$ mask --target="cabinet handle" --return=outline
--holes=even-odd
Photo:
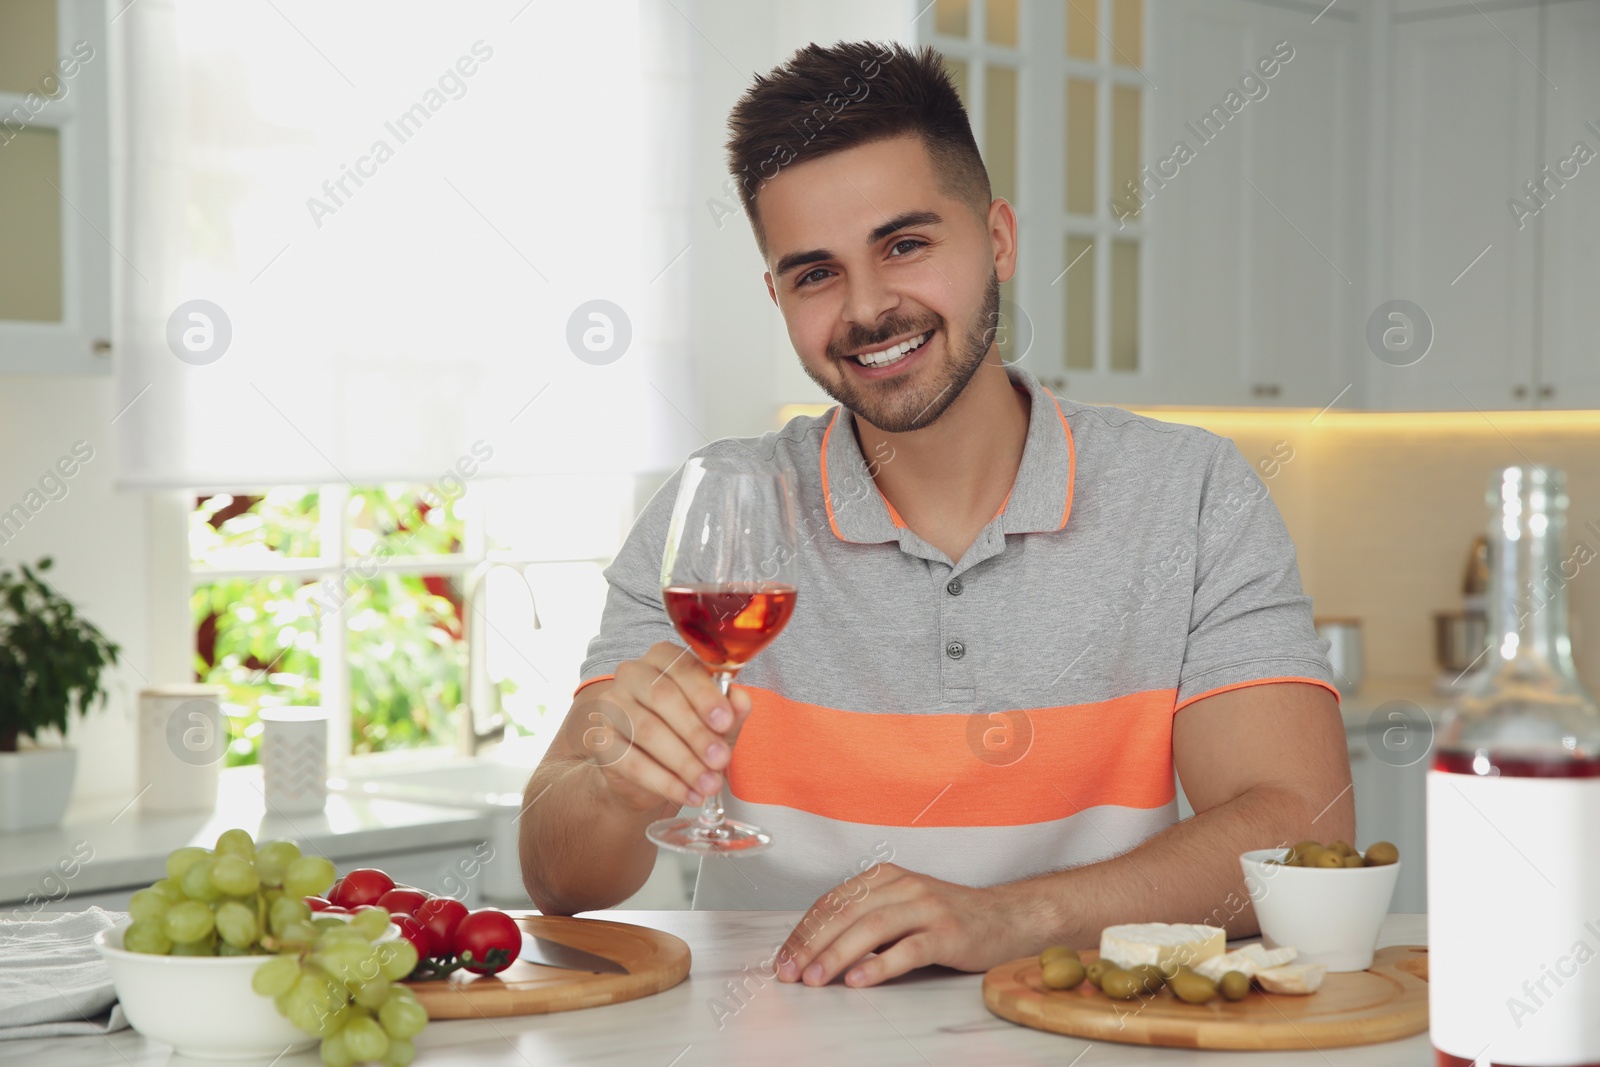
[[[1549,384],[1539,386],[1539,396],[1546,399],[1551,398],[1554,393],[1554,386]]]
[[[1274,383],[1266,383],[1252,385],[1252,394],[1257,397],[1266,398],[1275,398],[1279,396],[1281,392],[1281,385]]]
[[[1525,399],[1528,394],[1528,389],[1526,385],[1518,385],[1512,387],[1512,394],[1515,399]]]
[[[108,355],[112,350],[112,345],[110,341],[105,339],[97,339],[92,342],[91,348],[94,353],[98,355]]]

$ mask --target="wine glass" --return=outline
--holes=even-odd
[[[690,650],[708,667],[725,696],[736,673],[776,637],[792,615],[795,599],[796,541],[794,496],[787,476],[773,464],[751,457],[694,457],[685,464],[668,532],[662,567],[662,595],[666,611]],[[721,789],[705,799],[696,817],[675,816],[649,824],[646,836],[661,847],[689,853],[749,853],[769,847],[772,838],[759,828],[724,817]]]

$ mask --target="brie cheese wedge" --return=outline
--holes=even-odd
[[[1219,981],[1227,971],[1238,971],[1248,977],[1253,977],[1263,970],[1290,964],[1297,957],[1297,950],[1291,946],[1284,946],[1274,949],[1267,949],[1258,943],[1251,943],[1231,952],[1207,959],[1191,966],[1194,971],[1213,981]]]
[[[1266,992],[1285,994],[1312,994],[1319,988],[1327,969],[1325,964],[1290,964],[1261,970],[1255,974],[1254,978]]]
[[[1194,967],[1197,962],[1223,955],[1225,945],[1225,931],[1220,928],[1197,924],[1138,923],[1110,926],[1103,929],[1100,945],[1100,956],[1127,969],[1142,964],[1154,964],[1165,973],[1173,973],[1178,965]]]

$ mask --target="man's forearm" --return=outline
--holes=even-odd
[[[543,913],[564,915],[614,906],[637,891],[651,873],[659,850],[645,838],[645,827],[655,819],[677,813],[677,806],[665,801],[660,808],[642,812],[627,808],[605,789],[600,770],[584,760],[551,760],[538,767],[526,790],[519,831],[523,882],[536,907]]]
[[[1288,844],[1307,838],[1351,841],[1354,835],[1354,803],[1348,790],[1330,804],[1279,787],[1261,786],[1171,827],[1123,854],[1098,863],[1037,876],[997,887],[1011,911],[1047,935],[1040,943],[1097,946],[1102,928],[1118,923],[1151,921],[1204,923],[1226,928],[1230,938],[1249,936],[1259,931],[1237,856],[1250,849]]]

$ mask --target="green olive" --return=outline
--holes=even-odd
[[[1068,990],[1076,988],[1084,979],[1086,971],[1084,966],[1077,956],[1055,958],[1043,966],[1041,974],[1041,982],[1048,988],[1058,990]]]
[[[1331,850],[1324,850],[1317,855],[1312,865],[1319,868],[1336,868],[1344,866],[1343,857],[1338,853]]]
[[[1316,867],[1320,858],[1329,852],[1318,845],[1299,852],[1299,866]]]
[[[1330,849],[1336,852],[1342,857],[1358,854],[1354,848],[1345,841],[1339,840],[1330,845]]]
[[[1047,948],[1040,953],[1038,960],[1041,969],[1053,960],[1063,958],[1079,959],[1078,951],[1070,946],[1062,945],[1054,945]]]
[[[1363,858],[1359,853],[1353,853],[1343,857],[1342,867],[1351,868],[1361,867],[1365,865]]]
[[[1130,999],[1138,995],[1143,990],[1142,978],[1130,971],[1117,967],[1109,968],[1102,974],[1100,988],[1109,997],[1116,999]]]
[[[1202,975],[1183,967],[1167,984],[1177,998],[1191,1004],[1202,1004],[1214,999],[1217,994],[1217,985]]]
[[[1251,986],[1250,979],[1240,971],[1229,971],[1224,974],[1219,983],[1219,988],[1223,997],[1230,1001],[1237,1001],[1242,999],[1249,993]]]
[[[1153,994],[1160,990],[1166,981],[1166,977],[1158,966],[1154,964],[1146,963],[1129,968],[1128,971],[1139,979],[1141,991],[1148,994]]]
[[[1115,968],[1115,964],[1104,958],[1098,957],[1086,965],[1086,978],[1097,989],[1101,988],[1102,977],[1107,971]]]
[[[1368,846],[1364,861],[1367,866],[1374,866],[1391,864],[1398,861],[1398,851],[1395,845],[1386,841],[1380,841]]]

